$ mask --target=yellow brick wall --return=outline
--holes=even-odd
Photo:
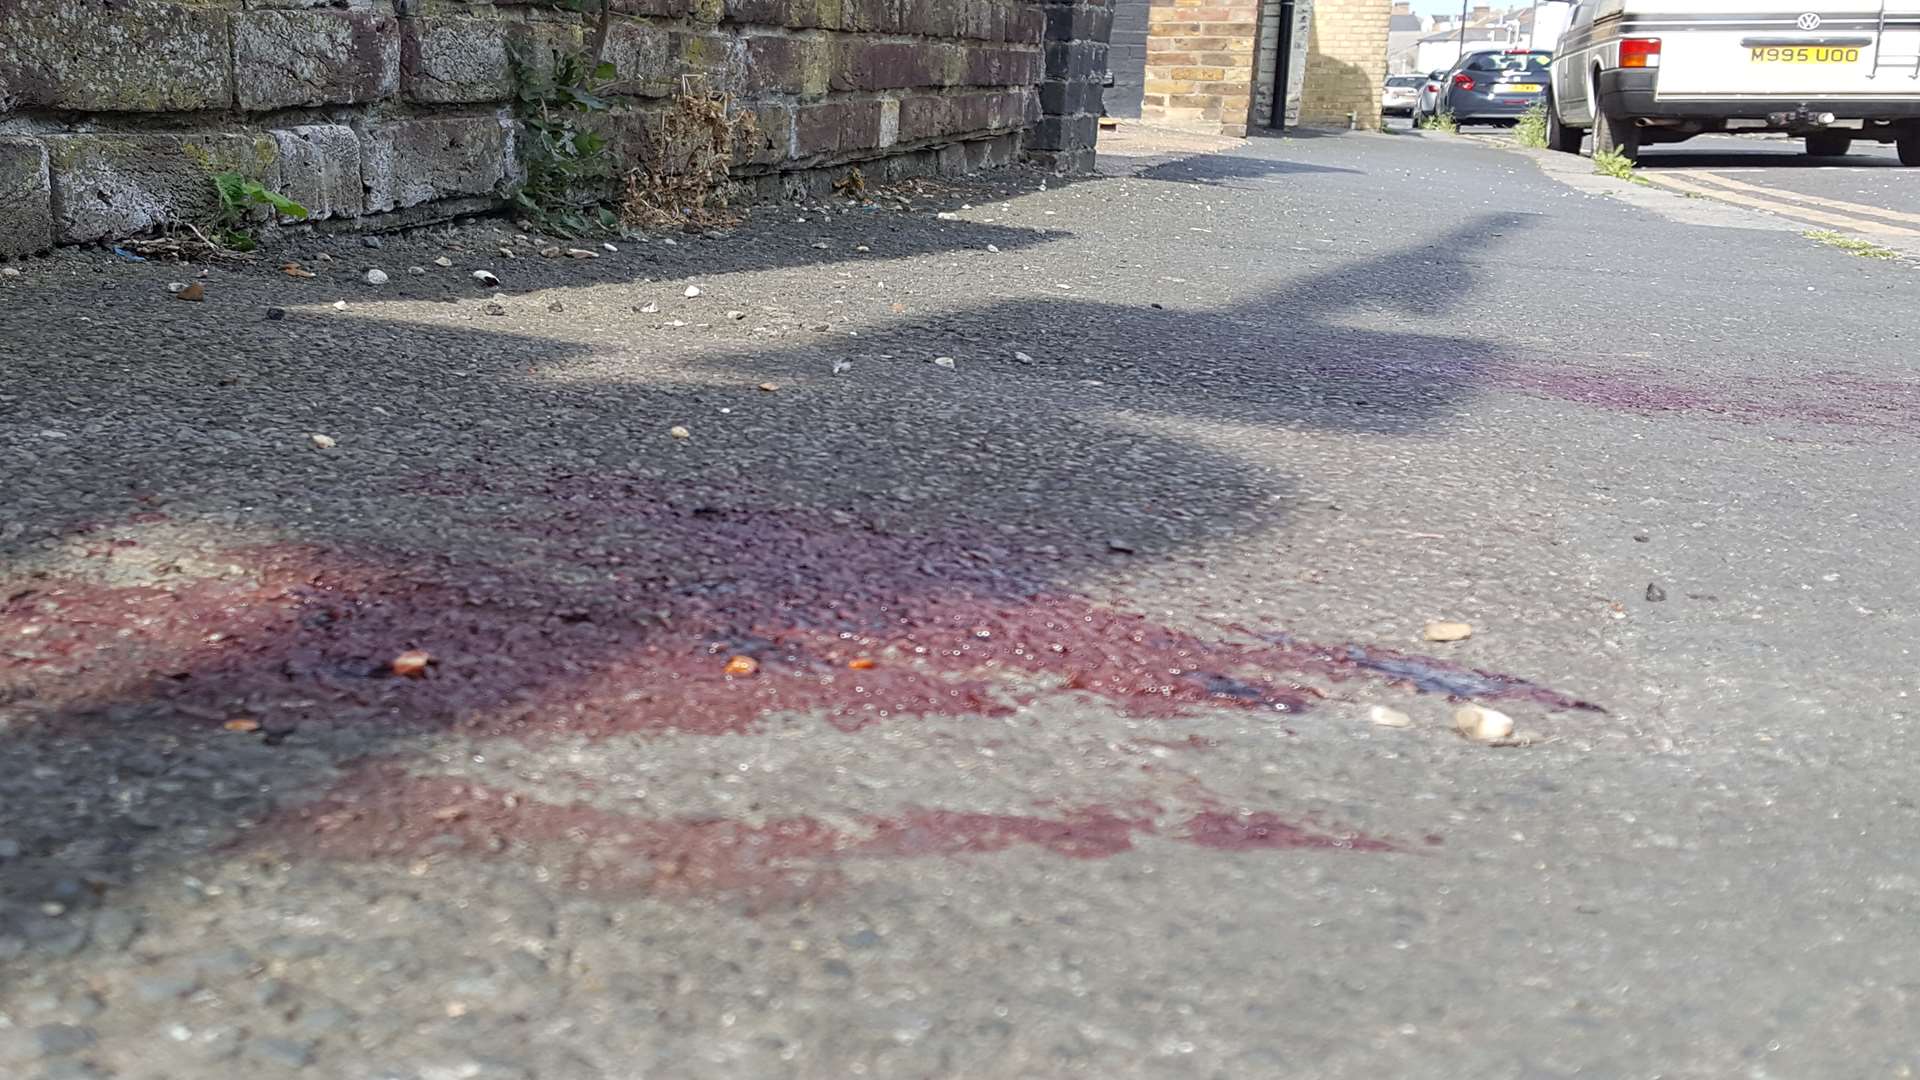
[[[1239,136],[1245,134],[1253,87],[1254,56],[1260,0],[1151,0],[1142,119],[1147,122],[1178,128]]]
[[[1299,123],[1309,126],[1345,126],[1352,112],[1359,127],[1378,128],[1381,122],[1380,107],[1381,88],[1386,76],[1386,54],[1392,0],[1314,0],[1306,72],[1300,104]]]

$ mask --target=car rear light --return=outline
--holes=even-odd
[[[1472,77],[1464,73],[1456,73],[1452,78],[1452,82],[1455,87],[1467,91],[1471,91],[1475,89],[1476,84]]]
[[[1661,48],[1661,41],[1657,38],[1626,38],[1621,40],[1619,66],[1623,68],[1659,68]]]

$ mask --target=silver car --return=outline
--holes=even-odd
[[[1448,73],[1444,70],[1436,70],[1421,78],[1423,83],[1417,90],[1415,104],[1411,111],[1412,123],[1417,127],[1426,120],[1436,115],[1440,90],[1446,79]]]
[[[1427,81],[1424,75],[1394,75],[1386,79],[1382,95],[1382,115],[1410,115],[1416,106],[1420,91]]]

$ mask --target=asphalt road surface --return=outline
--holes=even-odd
[[[1857,142],[1849,154],[1835,158],[1815,158],[1804,153],[1803,141],[1775,135],[1705,135],[1680,143],[1645,148],[1640,159],[1639,175],[1665,190],[1770,214],[1805,228],[1857,237],[1909,254],[1920,253],[1920,179],[1900,163],[1891,144]],[[1506,141],[1511,138],[1504,129],[1470,128],[1471,132]]]
[[[1546,171],[1533,157],[1467,140],[1365,135],[1261,139],[1215,155],[1115,154],[1108,177],[1065,184],[1018,172],[856,207],[765,209],[731,235],[622,242],[593,259],[552,259],[498,221],[386,239],[311,238],[207,272],[198,304],[168,294],[197,269],[67,251],[0,283],[0,1076],[134,1080],[796,1078],[1889,1077],[1920,1071],[1920,804],[1915,782],[1920,576],[1920,311],[1912,265],[1824,247],[1743,208]],[[1471,702],[1513,718],[1510,738],[1464,739],[1453,714]],[[1471,624],[1464,641],[1425,640],[1437,620]]]

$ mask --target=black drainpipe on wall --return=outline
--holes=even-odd
[[[1294,24],[1295,0],[1279,0],[1279,25],[1269,127],[1274,130],[1284,130],[1291,59],[1291,38]]]

